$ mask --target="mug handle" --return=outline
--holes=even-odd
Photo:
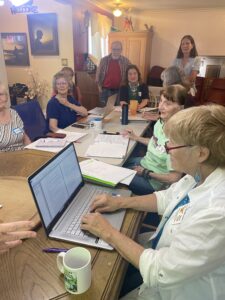
[[[57,266],[60,272],[64,274],[63,259],[66,253],[64,252],[60,252],[57,256]]]

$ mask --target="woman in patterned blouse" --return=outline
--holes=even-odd
[[[23,149],[25,145],[29,144],[31,142],[29,138],[26,134],[24,130],[24,126],[22,121],[17,112],[9,107],[8,95],[6,89],[3,84],[0,83],[0,151],[4,152],[9,151],[14,151]]]

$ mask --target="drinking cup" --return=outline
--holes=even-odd
[[[136,100],[130,100],[130,106],[129,107],[131,116],[132,115],[136,115],[138,106],[138,101]]]
[[[103,126],[102,125],[102,118],[94,118],[90,123],[91,127],[98,131],[101,131]]]
[[[57,266],[60,272],[64,274],[64,278],[65,288],[69,293],[74,294],[81,294],[88,290],[91,284],[91,256],[90,252],[86,249],[82,247],[76,247],[71,249],[66,252],[62,252],[58,254],[57,259]]]

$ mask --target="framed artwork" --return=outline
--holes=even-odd
[[[47,14],[33,14],[27,15],[29,35],[30,39],[31,53],[33,55],[58,55],[59,53],[58,41],[57,20],[57,15],[54,13],[49,13]]]
[[[26,33],[1,33],[2,44],[4,56],[5,64],[9,66],[30,66],[28,50],[27,39]]]

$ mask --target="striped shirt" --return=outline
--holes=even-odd
[[[10,122],[6,124],[1,124],[0,122],[0,152],[13,151],[20,150],[24,148],[23,137],[24,139],[24,126],[22,121],[20,117],[16,111],[12,109],[10,109]]]

